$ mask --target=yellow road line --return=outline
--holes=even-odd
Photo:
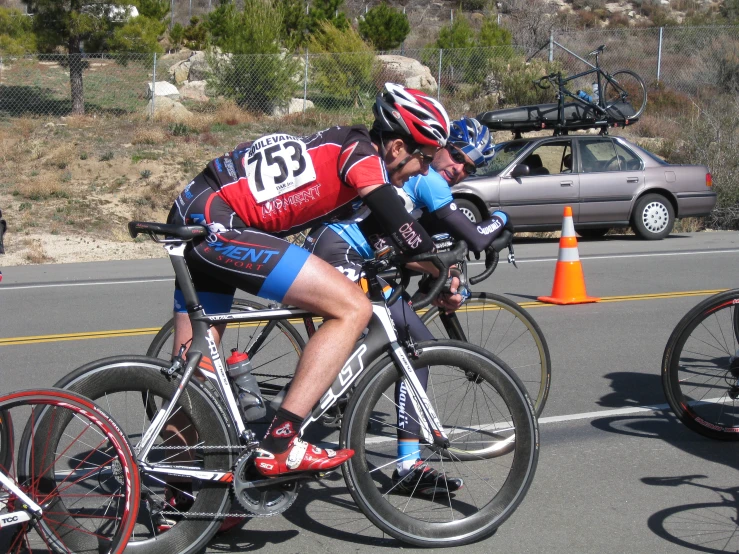
[[[148,328],[87,332],[4,338],[0,338],[0,346],[20,345],[53,342],[136,336],[153,335],[159,331],[158,327]],[[712,290],[689,291],[619,296],[602,297],[601,303],[652,300],[713,295],[728,289]],[[550,307],[554,304],[547,304],[536,301],[520,303],[523,308],[531,308]],[[255,326],[259,323],[240,323],[240,327]],[[300,324],[303,320],[291,319],[289,323]],[[475,307],[470,310],[481,310],[487,308]]]

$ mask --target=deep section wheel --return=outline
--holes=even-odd
[[[422,351],[418,359],[412,361],[415,368],[430,367],[427,394],[450,439],[450,448],[441,450],[427,443],[420,437],[416,455],[425,466],[442,474],[433,493],[421,494],[415,485],[402,486],[396,472],[399,459],[397,433],[400,425],[407,426],[399,412],[408,414],[403,398],[395,399],[395,386],[402,376],[389,357],[378,361],[368,372],[351,397],[342,428],[341,443],[357,453],[342,467],[349,490],[360,509],[378,527],[397,539],[418,546],[449,546],[466,544],[489,536],[508,518],[523,499],[533,478],[538,458],[538,427],[530,401],[518,379],[502,362],[484,350],[456,341],[421,342]],[[455,490],[449,490],[449,483],[456,483]]]

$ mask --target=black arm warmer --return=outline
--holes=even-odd
[[[363,197],[363,201],[370,209],[384,231],[392,237],[404,253],[417,254],[429,251],[433,248],[433,241],[423,228],[406,210],[403,202],[390,184],[384,184]]]
[[[451,203],[431,213],[439,220],[442,221],[444,228],[456,239],[466,241],[470,250],[476,252],[480,252],[484,250],[499,236],[503,229],[505,224],[503,220],[497,216],[493,216],[489,219],[478,224],[472,223],[463,213],[458,210],[451,208]]]

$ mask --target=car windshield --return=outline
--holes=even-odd
[[[506,142],[495,145],[495,153],[493,158],[483,169],[478,171],[477,175],[492,176],[497,175],[513,161],[521,149],[528,146],[529,142],[524,141],[522,142]]]

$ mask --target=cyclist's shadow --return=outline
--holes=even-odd
[[[666,404],[659,374],[639,374],[624,372],[619,372],[606,375],[611,381],[612,392],[602,397],[598,404],[606,407],[644,409],[632,414],[607,416],[595,419],[590,424],[603,431],[663,441],[691,456],[703,459],[712,464],[719,464],[739,470],[739,450],[736,443],[717,441],[703,437],[685,427],[674,415]],[[739,552],[739,487],[721,488],[703,484],[704,475],[690,475],[682,476],[666,475],[641,478],[642,483],[649,486],[692,486],[716,492],[716,501],[684,504],[668,507],[651,515],[648,520],[648,528],[658,536],[672,543],[702,552]]]

